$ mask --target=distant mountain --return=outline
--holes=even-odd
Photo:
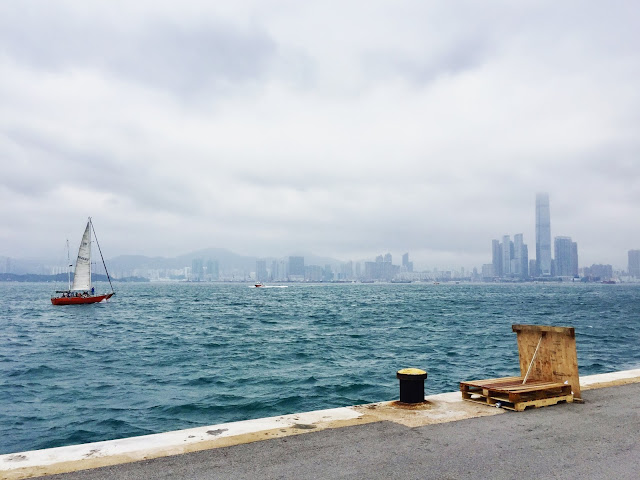
[[[191,266],[191,262],[195,259],[201,259],[205,261],[210,260],[218,261],[219,267],[222,271],[237,269],[240,270],[251,271],[255,270],[257,257],[251,256],[243,256],[222,248],[208,248],[180,256],[175,258],[176,261],[182,262],[182,266]]]
[[[186,265],[175,266],[172,262],[176,259],[169,259],[162,257],[148,257],[141,255],[123,255],[106,260],[106,264],[110,271],[118,271],[138,269],[152,269],[175,268],[180,268]]]
[[[159,257],[148,257],[140,255],[129,255],[119,256],[109,260],[106,262],[110,271],[129,271],[137,269],[180,269],[186,267],[191,267],[193,259],[201,259],[205,262],[209,260],[217,261],[221,270],[230,270],[237,269],[247,271],[255,270],[256,261],[256,257],[252,257],[242,256],[225,249],[217,248],[209,248],[171,258]]]
[[[330,265],[334,267],[338,266],[346,262],[329,257],[317,256],[310,253],[301,253],[295,255],[299,256],[303,256],[305,260],[305,265],[316,265],[324,267],[326,265]]]
[[[64,266],[66,262],[65,258],[61,264],[49,259],[33,258],[22,258],[18,259],[4,256],[0,256],[0,273],[29,274],[51,274],[51,266]]]
[[[288,257],[267,257],[243,256],[223,248],[209,248],[170,258],[162,257],[149,257],[142,255],[124,255],[105,260],[109,272],[118,276],[123,272],[131,272],[135,270],[164,269],[181,269],[185,267],[191,267],[193,259],[201,259],[205,262],[209,260],[217,261],[221,272],[237,271],[250,272],[255,271],[256,265],[256,260],[261,259],[267,261],[267,268],[271,268],[271,262],[275,260],[288,259]],[[63,266],[50,261],[30,259],[16,259],[5,257],[0,257],[0,273],[29,274],[36,274],[45,275],[51,273],[51,265]],[[316,256],[309,253],[296,253],[295,256],[303,256],[305,260],[305,265],[318,265],[323,267],[328,264],[334,267],[342,263],[341,261],[333,258]]]
[[[0,273],[0,281],[5,282],[53,282],[61,284],[61,288],[67,285],[69,278],[66,274],[47,275],[31,274]],[[148,282],[148,279],[141,277],[125,277],[127,278],[116,279],[112,279],[113,281],[128,282]],[[108,280],[106,275],[94,274],[92,277],[93,282],[107,282]],[[71,280],[73,280],[73,274],[71,274]]]

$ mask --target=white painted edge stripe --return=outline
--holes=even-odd
[[[339,408],[241,421],[148,435],[39,450],[0,455],[0,471],[29,467],[50,465],[61,462],[85,460],[91,458],[136,454],[142,451],[180,447],[212,440],[268,430],[292,427],[297,424],[315,424],[340,420],[351,420],[363,415],[350,407]]]
[[[275,429],[282,429],[301,424],[305,425],[326,423],[336,421],[357,419],[364,416],[353,407],[338,408],[227,423],[156,434],[39,450],[0,455],[0,472],[42,466],[49,466],[57,463],[81,461],[90,458],[106,457],[118,455],[138,455],[142,452],[160,449],[172,449],[206,441]],[[640,378],[640,369],[580,377],[581,388],[609,382],[636,378]],[[428,400],[452,403],[463,401],[459,392],[448,392],[426,397]]]
[[[602,383],[606,383],[623,380],[626,380],[640,377],[640,369],[635,369],[631,370],[592,375],[583,377],[580,377],[580,385],[581,389]]]

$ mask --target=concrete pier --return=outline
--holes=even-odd
[[[584,403],[563,404],[515,413],[493,407],[462,401],[460,391],[429,396],[424,403],[412,406],[386,402],[231,423],[132,438],[4,455],[0,456],[0,479],[19,479],[50,475],[57,480],[178,478],[201,479],[228,478],[240,479],[271,478],[460,478],[472,475],[493,478],[637,478],[640,470],[640,373],[640,369],[580,378]]]

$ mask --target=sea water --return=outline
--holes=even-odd
[[[427,370],[426,394],[458,390],[460,381],[520,374],[516,339],[511,324],[534,324],[575,327],[580,375],[640,368],[640,285],[548,284],[290,284],[285,288],[249,288],[248,284],[178,283],[115,284],[117,293],[111,301],[93,305],[51,306],[49,296],[55,288],[52,284],[0,283],[0,432],[0,454],[148,434],[268,416],[398,399],[397,369],[415,367]]]

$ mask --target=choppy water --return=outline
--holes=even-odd
[[[110,303],[56,308],[49,303],[51,284],[0,284],[0,432],[0,454],[131,436],[275,415],[395,399],[398,395],[397,369],[414,366],[428,370],[427,394],[458,390],[458,381],[519,374],[516,338],[510,327],[515,323],[575,326],[580,374],[585,375],[640,367],[640,286],[543,284],[513,285],[418,284],[316,285],[291,284],[288,288],[255,289],[239,284],[116,284],[118,293]]]

